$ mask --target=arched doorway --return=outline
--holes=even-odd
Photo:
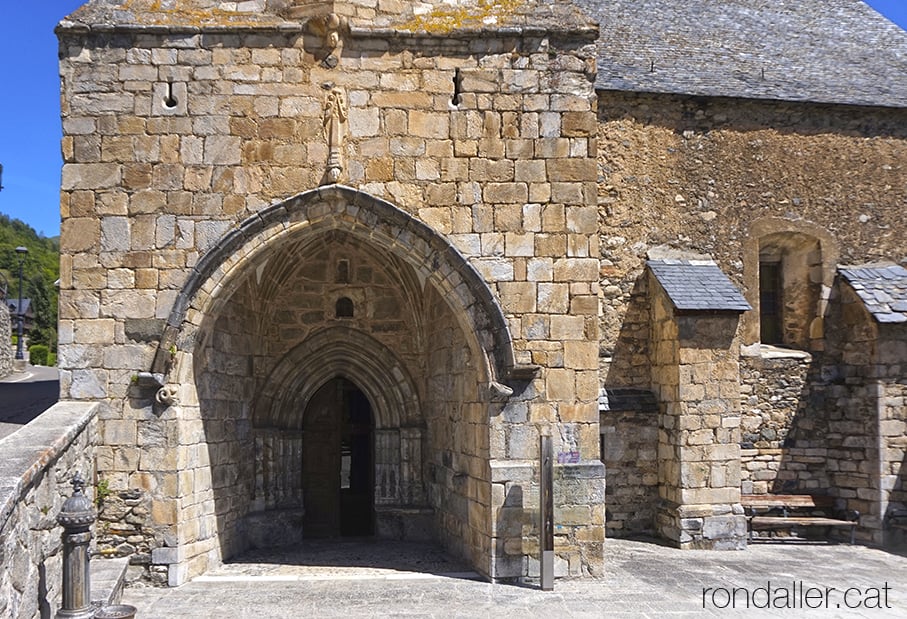
[[[342,376],[368,396],[372,425],[372,520],[376,539],[436,540],[486,574],[496,574],[490,462],[505,449],[489,435],[489,421],[511,390],[499,381],[526,380],[534,368],[516,365],[509,327],[495,296],[476,269],[442,237],[397,207],[347,188],[333,187],[306,193],[256,214],[203,255],[174,303],[150,376],[180,389],[179,429],[193,445],[187,452],[194,474],[179,476],[185,498],[173,516],[191,552],[181,564],[194,575],[219,557],[229,558],[250,548],[283,546],[304,528],[304,414],[319,388]]]
[[[304,515],[303,535],[307,538],[318,538],[342,536],[371,536],[374,532],[374,422],[370,404],[365,394],[349,380],[338,377],[329,381],[319,388],[307,405],[303,415],[303,443],[302,484],[305,510]]]

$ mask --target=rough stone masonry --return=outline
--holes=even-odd
[[[556,573],[564,577],[601,574],[605,528],[615,534],[656,533],[682,548],[744,548],[741,490],[821,492],[862,513],[861,537],[884,542],[883,515],[903,502],[904,366],[903,236],[896,233],[906,199],[907,101],[873,85],[857,89],[847,75],[897,75],[884,52],[817,85],[777,66],[789,32],[823,32],[815,2],[778,2],[787,18],[742,42],[736,25],[753,26],[734,3],[652,1],[651,12],[623,3],[492,1],[92,0],[58,25],[62,78],[63,152],[59,363],[63,399],[100,402],[96,468],[112,492],[102,506],[101,550],[130,556],[159,579],[175,586],[250,548],[321,536],[360,535],[438,541],[490,578],[504,580],[537,576],[538,436],[550,431],[555,445]],[[865,33],[886,44],[865,49],[907,49],[907,41],[850,0],[832,0],[841,17],[833,40],[855,47]],[[778,45],[720,58],[728,49],[702,48],[704,22],[744,48],[758,39]],[[880,262],[887,266],[843,275],[838,266]],[[800,351],[797,363],[771,361],[777,348]],[[832,54],[817,47],[806,61],[818,69]]]

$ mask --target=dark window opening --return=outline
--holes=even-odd
[[[783,345],[782,312],[782,289],[781,262],[761,262],[759,269],[760,310],[760,338],[762,343],[766,344]]]
[[[167,82],[167,92],[163,102],[164,106],[168,109],[172,109],[177,108],[178,102],[174,95],[173,86],[173,82]]]
[[[346,297],[342,297],[337,300],[335,307],[335,318],[352,318],[354,315],[354,306],[352,300]]]
[[[454,89],[451,100],[452,105],[457,106],[461,105],[462,99],[461,95],[462,93],[462,78],[461,73],[459,68],[457,68],[454,75],[453,79],[453,83]]]

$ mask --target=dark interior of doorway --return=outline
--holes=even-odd
[[[373,417],[368,397],[348,379],[338,377],[327,382],[314,394],[304,412],[303,429],[303,487],[305,511],[303,531],[303,538],[325,538],[341,536],[370,536],[374,534],[374,499]]]

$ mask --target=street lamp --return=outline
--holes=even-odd
[[[18,246],[15,250],[19,257],[19,284],[17,314],[18,314],[17,337],[17,347],[15,355],[16,360],[24,360],[23,347],[23,323],[24,315],[22,309],[23,268],[25,257],[29,250],[23,246]]]

